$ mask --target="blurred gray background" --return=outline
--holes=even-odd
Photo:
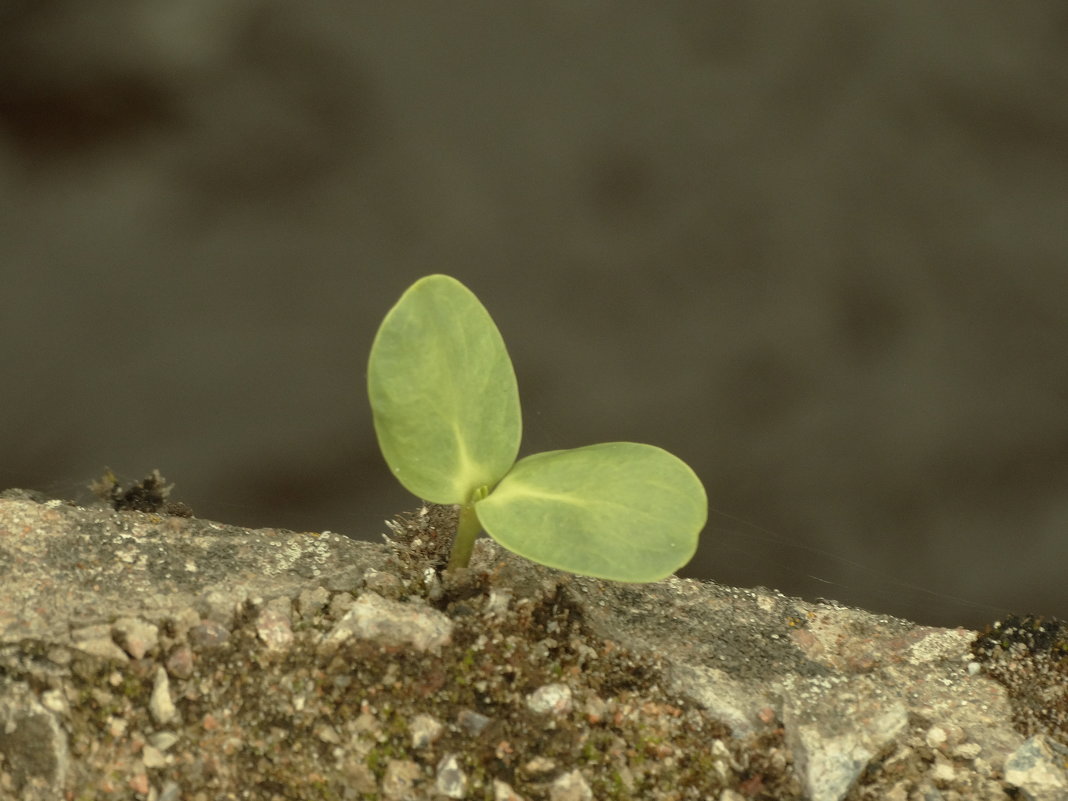
[[[836,599],[934,624],[980,626],[1009,610],[1068,616],[1068,7],[1063,2],[727,3],[708,2],[358,3],[167,0],[0,2],[0,484],[74,495],[106,465],[131,480],[158,466],[201,518],[380,538],[383,519],[419,503],[393,482],[376,450],[364,385],[365,361],[377,323],[407,285],[424,273],[449,272],[475,290],[497,320],[516,364],[525,411],[524,453],[622,439],[657,443],[688,461],[705,481],[714,510],[689,575]]]

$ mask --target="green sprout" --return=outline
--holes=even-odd
[[[480,529],[508,550],[533,561],[573,573],[626,582],[651,582],[669,575],[691,560],[708,514],[704,485],[688,465],[660,447],[630,442],[614,442],[534,454],[517,461],[522,427],[517,381],[505,344],[492,318],[476,296],[455,278],[438,274],[416,280],[384,318],[373,343],[368,366],[369,395],[379,446],[390,469],[404,487],[426,501],[460,506],[459,521],[447,569],[466,567]]]

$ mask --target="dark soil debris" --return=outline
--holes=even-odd
[[[193,513],[191,508],[182,502],[168,500],[174,485],[168,484],[158,469],[154,469],[141,481],[134,482],[124,489],[115,474],[110,469],[106,469],[102,477],[90,483],[89,488],[99,498],[117,511],[134,511],[150,513],[160,513],[182,517],[191,517]]]
[[[414,512],[401,514],[386,523],[391,533],[384,538],[393,551],[399,564],[409,569],[432,568],[439,574],[446,564],[458,526],[459,510],[457,506],[426,503]]]
[[[1013,707],[1015,728],[1026,736],[1042,733],[1062,741],[1068,740],[1068,659],[1068,624],[1055,618],[1014,615],[987,627],[973,643],[973,654],[985,673],[1007,687]]]

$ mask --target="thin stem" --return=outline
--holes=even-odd
[[[481,529],[480,521],[479,523],[473,501],[461,506],[458,526],[448,564],[447,570],[466,567],[469,563],[472,554],[475,541]]]

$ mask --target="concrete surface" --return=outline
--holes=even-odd
[[[1062,801],[1068,788],[1065,628],[1039,628],[1021,619],[989,633],[930,627],[857,609],[674,577],[653,584],[627,585],[571,576],[516,557],[486,539],[478,543],[469,568],[442,573],[444,531],[456,517],[447,507],[429,507],[392,521],[389,545],[359,542],[331,533],[242,528],[188,517],[76,507],[12,489],[0,497],[0,629],[0,801],[113,798],[117,792],[140,798],[396,799],[493,798],[499,801],[629,800],[884,801],[912,798]]]

